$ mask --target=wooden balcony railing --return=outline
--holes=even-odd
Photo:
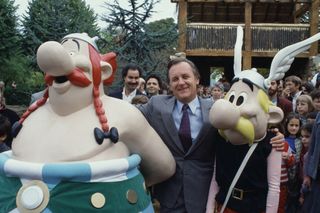
[[[277,51],[287,46],[300,41],[304,40],[310,36],[309,28],[309,24],[252,24],[251,28],[252,32],[252,50],[257,52],[264,51]]]
[[[198,54],[201,52],[211,52],[215,51],[222,52],[228,52],[232,54],[236,38],[236,29],[239,24],[220,24],[198,23],[188,23],[186,33],[186,49],[187,53],[197,52]],[[310,34],[309,25],[307,24],[252,24],[251,27],[251,51],[256,53],[263,52],[276,52],[284,47],[302,40],[308,38]],[[243,23],[241,26],[244,27]]]

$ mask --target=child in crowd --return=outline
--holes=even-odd
[[[313,104],[315,108],[315,111],[320,111],[320,89],[316,89],[314,90],[310,93],[311,99],[312,97]]]
[[[298,200],[300,195],[300,191],[301,181],[299,177],[299,168],[300,156],[302,148],[302,144],[300,138],[300,128],[302,125],[299,114],[295,113],[291,112],[293,113],[289,113],[285,121],[285,139],[288,143],[293,155],[294,155],[295,161],[294,165],[290,168],[288,170],[288,191],[287,208],[287,212],[296,212],[296,211],[298,207]]]
[[[297,98],[296,105],[296,110],[300,117],[302,124],[305,124],[307,121],[307,117],[306,119],[307,114],[315,110],[314,109],[314,108],[312,100],[310,96],[308,95],[301,95]]]
[[[0,153],[6,151],[8,151],[10,149],[5,143],[6,138],[7,138],[11,131],[11,125],[7,117],[4,116],[0,114]]]
[[[306,117],[307,119],[307,123],[314,123],[317,115],[319,113],[317,111],[313,111],[309,113],[308,113]]]
[[[302,180],[305,175],[304,170],[304,166],[306,163],[306,159],[309,146],[311,138],[313,123],[307,123],[301,127],[301,141],[303,146],[300,158],[300,173],[299,175]],[[301,188],[301,191],[299,201],[300,205],[304,206],[303,205],[305,199],[308,194],[309,190],[310,189],[303,184]],[[305,207],[306,209],[307,202],[305,203]]]
[[[295,161],[294,156],[292,153],[292,151],[287,141],[284,141],[284,149],[282,153],[281,175],[280,184],[280,193],[279,200],[278,213],[285,213],[286,203],[287,203],[288,189],[288,169],[295,165]]]
[[[222,83],[220,82],[216,82],[218,83],[215,83],[211,89],[211,96],[214,102],[215,101],[219,99],[223,98],[224,94],[224,88]]]

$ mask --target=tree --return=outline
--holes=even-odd
[[[169,56],[174,54],[177,46],[178,37],[178,33],[177,24],[175,23],[173,18],[166,18],[168,19],[163,19],[147,24],[145,29],[148,34],[152,35],[152,39],[149,44],[153,49],[150,54],[152,58],[156,59],[156,63],[154,63],[152,69],[149,70],[153,73],[157,73],[161,77],[163,81],[166,81],[167,75],[166,77],[166,72]]]
[[[152,35],[152,39],[150,44],[151,46],[155,46],[155,50],[156,49],[170,48],[171,49],[176,47],[177,45],[178,33],[177,24],[174,23],[174,19],[172,18],[166,18],[168,19],[163,19],[146,24],[145,30],[147,34]]]
[[[51,0],[33,0],[29,2],[27,15],[23,17],[23,36],[24,44],[23,46],[26,54],[30,56],[34,59],[37,48],[44,42],[50,40],[60,41],[67,34],[79,32],[85,32],[92,36],[96,36],[99,32],[96,22],[97,16],[91,8],[85,4],[85,0],[65,0],[61,1]]]
[[[26,57],[21,54],[18,54],[15,56],[5,60],[4,65],[6,70],[2,78],[6,86],[5,91],[6,103],[13,105],[28,105],[30,102],[30,95],[35,91],[40,91],[43,87],[44,83],[43,82],[43,77],[42,73],[38,72],[34,72],[30,66],[30,61]],[[15,82],[17,86],[14,88],[11,86],[12,82]]]
[[[30,78],[30,74],[28,67],[28,63],[27,59],[22,56],[20,48],[20,39],[17,28],[17,18],[15,14],[17,8],[14,5],[14,1],[10,0],[0,0],[0,58],[0,80],[4,82],[6,86],[6,93],[11,95],[7,95],[6,98],[7,102],[11,104],[10,99],[13,95],[7,90],[12,88],[11,85],[14,81],[18,86],[24,90],[27,90],[28,86],[28,82],[33,78]]]
[[[128,0],[129,9],[127,9],[122,7],[117,0],[112,3],[105,3],[106,7],[109,11],[109,15],[103,16],[102,20],[107,22],[108,26],[104,33],[107,38],[106,41],[110,43],[106,46],[113,47],[115,52],[117,52],[120,63],[119,67],[129,62],[134,62],[141,66],[146,73],[146,75],[157,71],[159,65],[163,60],[159,57],[159,53],[161,53],[165,50],[171,49],[172,52],[174,47],[172,47],[177,39],[177,28],[173,19],[168,19],[153,23],[147,24],[146,21],[152,14],[154,5],[160,1],[158,0],[146,0],[140,4],[139,4],[137,0]],[[120,80],[119,77],[116,79]]]
[[[1,13],[0,20],[0,55],[1,73],[3,73],[5,68],[4,69],[3,63],[4,65],[4,60],[9,58],[17,54],[19,44],[19,36],[17,28],[17,18],[15,14],[17,8],[14,5],[14,1],[12,0],[0,0],[0,15]]]
[[[113,4],[109,3],[105,3],[110,13],[109,15],[103,17],[103,20],[109,24],[108,30],[111,34],[115,34],[118,38],[118,52],[120,57],[125,58],[129,62],[136,62],[143,66],[145,65],[146,61],[145,59],[148,59],[148,54],[150,50],[147,44],[149,35],[144,32],[145,25],[147,18],[151,17],[153,7],[158,1],[151,0],[147,0],[138,5],[137,0],[128,0],[129,5],[129,9],[126,9],[120,6],[119,2],[115,0]]]

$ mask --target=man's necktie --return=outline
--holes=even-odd
[[[179,136],[183,146],[186,152],[188,151],[192,144],[191,132],[190,127],[190,123],[188,111],[189,107],[187,104],[184,104],[182,108],[182,111],[183,113],[180,125],[179,132]]]

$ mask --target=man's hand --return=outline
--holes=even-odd
[[[282,152],[282,159],[284,160],[288,160],[289,156],[289,153],[287,152]]]
[[[311,180],[310,176],[304,176],[303,183],[304,186],[310,188],[311,186]]]
[[[299,199],[299,204],[302,205],[303,205],[304,201],[304,200],[303,196],[300,196]]]
[[[277,128],[273,128],[269,130],[276,134],[276,136],[272,138],[271,139],[270,143],[271,143],[273,148],[274,148],[278,151],[279,151],[283,152],[284,150],[284,135],[282,133],[281,134]]]
[[[287,98],[290,97],[290,89],[287,87],[283,89],[282,95]]]

